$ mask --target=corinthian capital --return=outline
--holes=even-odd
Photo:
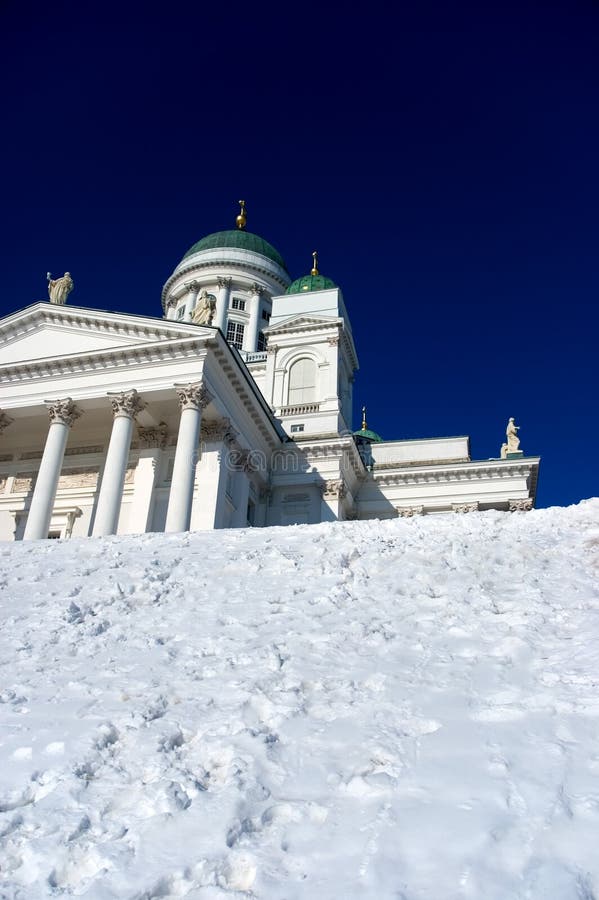
[[[217,279],[217,286],[220,288],[230,288],[233,280],[229,277],[221,277]]]
[[[206,408],[212,400],[212,396],[201,382],[196,383],[191,383],[186,385],[176,384],[175,389],[177,393],[182,411],[189,409],[202,410]]]
[[[323,497],[331,499],[333,498],[338,499],[342,499],[346,494],[346,485],[342,479],[336,480],[327,480],[322,486],[322,491]]]
[[[510,500],[508,501],[509,505],[509,512],[522,511],[530,511],[533,507],[533,502],[532,498],[524,498],[526,499]]]
[[[452,503],[452,510],[457,513],[461,514],[465,514],[470,512],[477,511],[479,507],[479,501],[471,501],[473,502],[456,503]]]
[[[424,515],[424,509],[423,505],[417,505],[415,506],[396,507],[397,511],[399,517],[404,517],[408,518],[416,516]]]
[[[43,401],[47,404],[50,422],[52,424],[60,423],[71,427],[76,419],[83,415],[71,398],[66,398],[49,401]]]
[[[136,390],[134,389],[124,392],[108,392],[114,416],[125,416],[133,419],[137,413],[144,409],[146,404],[144,403]]]
[[[165,449],[168,435],[168,428],[166,423],[162,422],[156,427],[150,427],[146,428],[138,427],[138,433],[141,448],[146,449],[158,448],[159,449]]]
[[[14,419],[7,415],[7,414],[0,410],[0,434],[10,425],[14,422]]]
[[[231,425],[230,419],[226,418],[210,421],[203,421],[202,424],[201,434],[202,440],[209,442],[227,441],[234,438],[234,432]]]
[[[259,296],[263,295],[265,288],[258,284],[259,283],[254,282],[251,287],[252,294]]]

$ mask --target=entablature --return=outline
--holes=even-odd
[[[376,484],[386,486],[409,484],[444,483],[505,479],[517,477],[527,478],[533,476],[535,485],[540,460],[539,456],[521,459],[513,463],[500,460],[495,461],[461,462],[450,465],[444,464],[436,464],[432,466],[407,467],[397,468],[393,471],[389,469],[382,471],[375,470],[372,474],[373,479]]]

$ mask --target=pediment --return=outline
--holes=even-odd
[[[336,325],[343,320],[338,316],[332,316],[314,315],[299,314],[289,317],[278,323],[269,327],[265,330],[269,335],[292,330],[300,330],[303,328],[309,328]]]
[[[198,335],[198,326],[184,325],[138,316],[71,307],[59,307],[43,301],[0,320],[0,364],[9,364],[125,347]]]

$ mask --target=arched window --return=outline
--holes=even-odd
[[[313,402],[316,398],[316,364],[312,359],[306,358],[302,358],[292,365],[289,372],[288,405],[295,405],[303,403]]]

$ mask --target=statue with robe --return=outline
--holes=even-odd
[[[507,446],[507,453],[515,453],[519,451],[520,440],[518,437],[517,433],[520,427],[515,425],[514,417],[510,417],[506,430]]]
[[[65,272],[63,276],[53,280],[49,271],[47,274],[48,286],[48,290],[50,302],[59,305],[63,305],[66,303],[68,296],[74,287],[74,283],[69,272]]]
[[[216,306],[216,300],[203,288],[199,296],[194,309],[192,319],[193,323],[199,325],[211,325],[214,317]]]

